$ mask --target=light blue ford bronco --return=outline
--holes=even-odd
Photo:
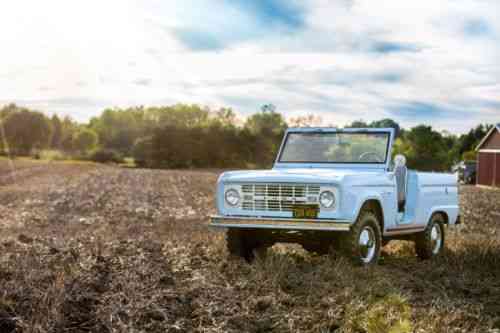
[[[414,240],[418,257],[428,259],[438,255],[442,252],[445,240],[445,225],[460,224],[457,180],[454,174],[419,172],[407,169],[405,156],[398,155],[391,162],[391,152],[394,139],[393,128],[378,129],[293,128],[287,130],[273,168],[269,170],[224,172],[220,177],[217,186],[217,215],[211,217],[210,226],[226,228],[227,246],[229,253],[251,261],[256,253],[278,242],[293,242],[301,244],[306,250],[323,254],[333,250],[341,251],[358,263],[364,265],[376,263],[379,258],[381,247],[393,239]]]

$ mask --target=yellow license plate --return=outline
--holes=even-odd
[[[316,205],[298,205],[293,207],[293,218],[312,219],[316,219],[318,216],[319,211],[319,207]]]

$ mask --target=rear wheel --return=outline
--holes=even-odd
[[[378,218],[372,211],[365,211],[360,214],[356,223],[352,227],[347,236],[343,238],[343,251],[356,263],[362,265],[371,265],[377,263],[379,258],[382,240],[380,225]]]
[[[436,214],[432,216],[430,221],[425,231],[420,233],[416,235],[415,243],[415,247],[416,251],[418,257],[422,259],[429,259],[437,256],[441,254],[444,247],[445,237],[444,224],[444,220],[441,214]]]

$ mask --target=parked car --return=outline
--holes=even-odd
[[[457,173],[458,171],[458,178],[461,183],[466,184],[476,184],[477,165],[476,161],[463,161],[457,166],[456,171]]]
[[[445,226],[459,223],[458,193],[456,176],[452,174],[420,172],[407,170],[404,156],[399,155],[391,162],[391,153],[394,137],[394,129],[366,129],[297,128],[287,130],[273,168],[269,170],[224,172],[220,177],[217,186],[217,215],[211,217],[210,226],[226,229],[227,248],[230,254],[242,257],[250,262],[258,253],[277,242],[297,242],[307,250],[323,254],[332,250],[342,251],[359,264],[368,265],[378,262],[381,247],[393,239],[414,240],[418,257],[426,259],[439,255],[443,249],[445,241]]]

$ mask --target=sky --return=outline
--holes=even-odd
[[[13,0],[0,2],[0,105],[12,102],[52,114],[69,115],[79,121],[87,121],[107,107],[166,105],[177,103],[198,103],[212,108],[231,107],[243,118],[259,110],[262,105],[271,103],[287,118],[313,114],[321,117],[324,125],[342,126],[359,118],[368,121],[389,117],[408,127],[423,123],[454,133],[461,133],[480,123],[500,123],[500,0],[426,0],[412,1],[390,0],[210,0],[105,0],[68,1],[64,0]]]

